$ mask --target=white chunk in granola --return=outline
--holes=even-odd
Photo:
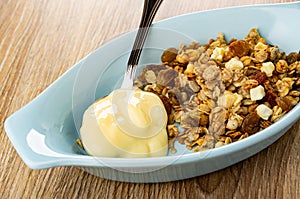
[[[288,55],[284,52],[280,52],[278,46],[267,43],[265,38],[261,37],[257,29],[253,27],[243,40],[231,39],[227,44],[223,34],[219,33],[216,39],[210,39],[208,43],[203,45],[194,42],[187,46],[182,44],[178,49],[170,48],[164,51],[161,57],[162,65],[147,65],[135,81],[135,85],[145,91],[152,92],[158,95],[162,101],[168,114],[168,124],[167,128],[170,151],[175,152],[174,144],[176,140],[194,152],[223,146],[250,136],[266,128],[277,121],[295,106],[299,102],[300,90],[300,53],[293,52]],[[178,124],[182,130],[179,132]]]

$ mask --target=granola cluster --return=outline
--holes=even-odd
[[[184,145],[189,149],[195,151],[204,150],[222,146],[245,138],[269,126],[278,120],[298,103],[300,94],[300,53],[291,53],[287,55],[279,50],[278,46],[269,45],[259,33],[254,27],[243,40],[231,39],[228,44],[220,32],[216,39],[210,39],[209,43],[204,45],[194,42],[188,46],[182,45],[178,49],[172,48],[165,50],[161,57],[162,65],[147,65],[135,81],[135,85],[145,91],[153,92],[158,95],[164,104],[168,115],[168,123],[167,130],[169,138],[169,145],[172,152],[176,152],[174,145],[175,140]]]

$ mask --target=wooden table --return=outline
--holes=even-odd
[[[0,198],[120,198],[234,198],[300,198],[300,122],[296,123],[289,132],[274,144],[256,155],[246,160],[225,169],[203,176],[175,182],[151,184],[138,184],[117,182],[99,178],[84,172],[76,167],[62,167],[43,170],[31,170],[22,162],[5,133],[3,123],[8,116],[26,104],[46,88],[64,72],[83,57],[107,41],[121,34],[137,28],[141,14],[143,0],[4,0],[0,0],[0,7],[0,134]],[[157,14],[156,21],[181,14],[196,11],[239,5],[290,2],[289,0],[165,0]]]

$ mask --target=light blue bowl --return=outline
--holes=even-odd
[[[120,81],[125,70],[128,57],[136,32],[134,31],[116,38],[93,52],[70,69],[36,98],[8,118],[5,123],[5,129],[9,138],[23,161],[32,169],[41,169],[60,166],[78,166],[90,173],[105,178],[122,181],[135,182],[158,182],[178,180],[197,176],[221,169],[245,159],[260,151],[268,146],[284,134],[300,117],[300,108],[299,104],[292,110],[276,123],[264,130],[243,140],[218,148],[201,152],[193,153],[186,151],[184,147],[178,145],[179,149],[176,154],[157,158],[128,159],[122,158],[97,158],[81,154],[74,149],[74,142],[78,137],[77,130],[80,126],[84,110],[96,99],[107,94],[120,85]],[[189,14],[172,18],[156,23],[149,35],[141,61],[142,65],[150,63],[159,63],[161,51],[169,47],[177,47],[182,43],[189,43],[193,40],[205,43],[211,38],[215,38],[218,32],[224,32],[228,40],[232,37],[242,39],[252,27],[257,27],[263,36],[271,43],[280,46],[282,50],[287,52],[300,50],[300,29],[299,25],[300,13],[300,2],[284,4],[249,6],[214,10]]]

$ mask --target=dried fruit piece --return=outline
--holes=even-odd
[[[226,62],[225,66],[226,68],[234,71],[235,70],[239,70],[243,69],[244,66],[242,62],[239,60],[235,58],[230,59],[228,62]]]
[[[272,107],[277,105],[276,98],[277,98],[276,94],[272,91],[271,90],[267,90],[265,98],[266,98],[266,100]]]
[[[283,111],[287,111],[291,110],[292,106],[293,107],[290,101],[291,100],[287,100],[289,99],[285,97],[278,97],[277,96],[276,101],[279,107],[281,107]]]
[[[254,88],[250,89],[250,96],[252,101],[259,100],[263,99],[263,98],[265,95],[264,87],[260,85]]]
[[[175,60],[177,55],[177,51],[178,52],[176,48],[168,48],[168,49],[164,51],[161,57],[161,61],[164,62],[171,62]]]
[[[245,117],[241,127],[241,130],[242,132],[251,134],[255,133],[259,130],[259,126],[260,118],[257,114],[256,112],[251,112],[250,114]]]
[[[257,80],[255,81],[259,82],[257,83],[260,84],[264,83],[267,77],[266,73],[264,72],[258,72],[257,74],[250,78]]]
[[[242,96],[236,93],[233,93],[229,91],[225,91],[223,95],[220,95],[217,102],[218,104],[218,106],[223,107],[229,110],[230,109],[239,105],[241,102],[243,98]]]
[[[249,43],[244,40],[238,40],[233,42],[229,44],[229,49],[232,53],[234,57],[235,56],[242,57],[247,55],[250,49]]]
[[[259,42],[255,45],[254,50],[266,50],[268,47],[269,46],[261,42]]]
[[[211,56],[212,59],[219,61],[223,61],[224,53],[225,55],[225,50],[224,48],[216,47],[213,51],[213,52]]]
[[[261,105],[258,105],[256,109],[257,113],[262,119],[267,120],[268,120],[268,119],[272,114],[273,113],[272,109],[271,109],[267,106],[263,104],[259,104]]]
[[[265,73],[267,77],[271,77],[273,74],[273,72],[275,68],[274,64],[271,62],[265,62],[267,63],[263,63],[261,68],[260,69],[262,70],[260,71]],[[277,66],[276,64],[276,68],[277,70]]]

